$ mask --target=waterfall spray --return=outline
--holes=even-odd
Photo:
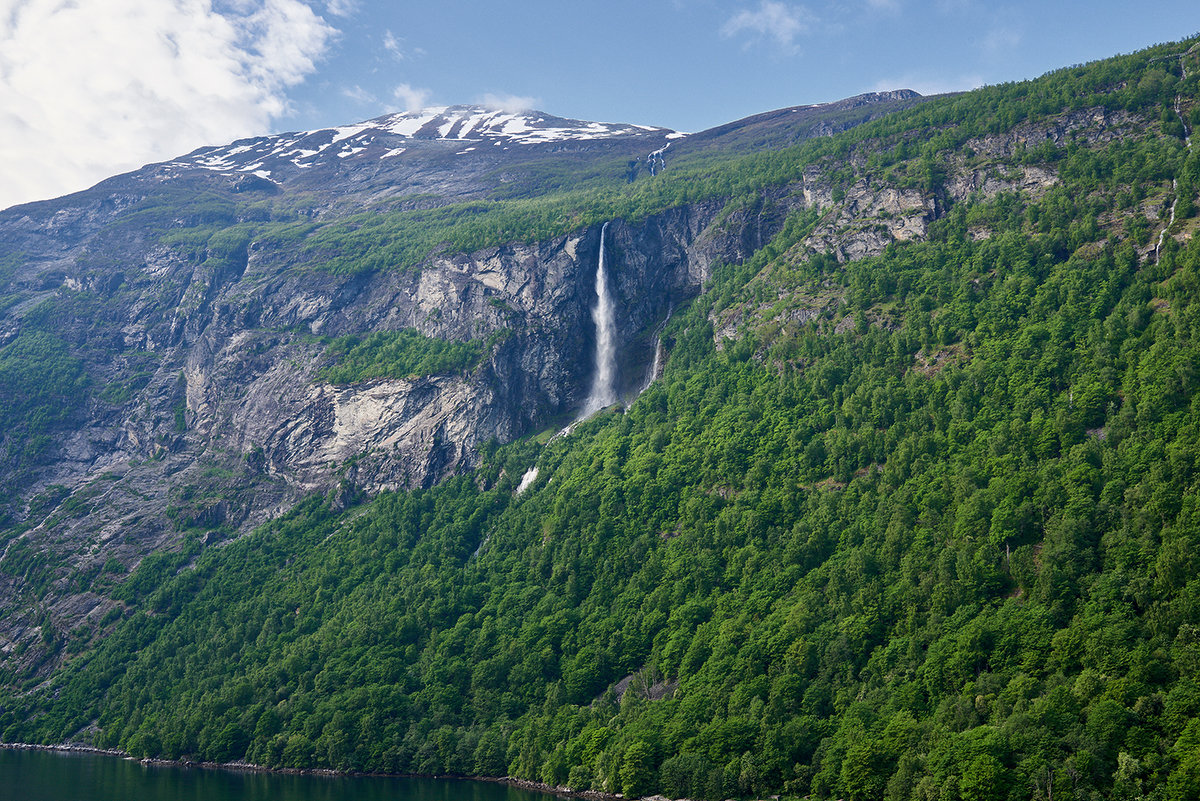
[[[613,302],[608,290],[605,265],[605,239],[608,222],[602,226],[595,282],[597,301],[591,312],[596,329],[596,366],[591,389],[581,415],[585,417],[616,402],[616,388],[615,328]]]

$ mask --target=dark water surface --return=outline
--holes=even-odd
[[[552,796],[487,782],[444,779],[305,776],[144,764],[123,758],[91,754],[0,749],[0,801],[549,801]]]

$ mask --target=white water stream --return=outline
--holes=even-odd
[[[1163,245],[1168,232],[1175,222],[1178,199],[1177,191],[1178,187],[1177,180],[1173,178],[1172,185],[1175,195],[1170,210],[1169,220],[1160,233],[1155,249],[1155,263],[1159,261]],[[1190,151],[1192,146],[1191,133],[1187,121],[1181,110],[1179,97],[1177,96],[1174,103],[1174,110],[1183,127],[1185,136],[1185,147]],[[1186,60],[1188,55],[1197,48],[1194,47],[1180,56],[1180,66],[1183,79],[1187,80]]]
[[[617,402],[616,385],[616,349],[615,316],[612,298],[608,290],[605,259],[605,239],[608,223],[602,227],[595,283],[597,301],[591,312],[596,329],[595,370],[592,387],[581,413],[581,418],[586,418],[597,411]]]
[[[669,308],[666,318],[659,324],[655,331],[655,350],[653,360],[649,371],[639,393],[645,392],[654,381],[661,377],[663,367],[664,349],[662,342],[662,335],[665,328],[671,317],[674,308]]]
[[[539,470],[537,466],[530,467],[523,475],[515,492],[518,496],[531,486],[538,476]]]

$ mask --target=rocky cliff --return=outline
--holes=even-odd
[[[310,246],[327,229],[347,236],[393,214],[520,196],[535,184],[593,169],[627,182],[671,166],[668,145],[688,140],[664,129],[591,123],[462,107],[384,118],[357,126],[237,142],[111,179],[81,194],[0,212],[0,350],[39,336],[79,365],[79,388],[49,402],[60,405],[63,423],[35,436],[13,433],[0,443],[6,474],[0,581],[0,652],[27,670],[56,650],[66,632],[85,630],[120,604],[110,590],[147,555],[194,540],[212,546],[272,518],[313,492],[339,497],[431,484],[475,465],[481,443],[509,440],[574,419],[586,395],[594,366],[595,335],[591,319],[601,223],[588,223],[542,239],[469,250],[440,244],[414,262],[345,270],[330,267],[348,242]],[[608,261],[616,310],[618,394],[628,401],[645,385],[655,355],[655,332],[673,308],[699,293],[716,265],[741,261],[772,238],[792,209],[815,201],[789,187],[731,211],[723,198],[677,204],[637,220],[612,219],[607,232]],[[480,343],[483,356],[474,365],[442,373],[376,377],[336,385],[322,378],[334,337],[408,330],[436,340]],[[796,140],[820,131],[820,107],[805,107],[802,113],[729,129],[734,142],[750,129]],[[874,96],[830,109],[826,124],[847,127],[916,97]],[[722,139],[719,132],[696,139],[706,149]],[[408,228],[392,236],[403,246]]]

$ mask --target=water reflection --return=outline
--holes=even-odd
[[[0,749],[0,798],[27,801],[546,801],[553,797],[493,783],[466,780],[289,775],[152,765],[102,755]]]

